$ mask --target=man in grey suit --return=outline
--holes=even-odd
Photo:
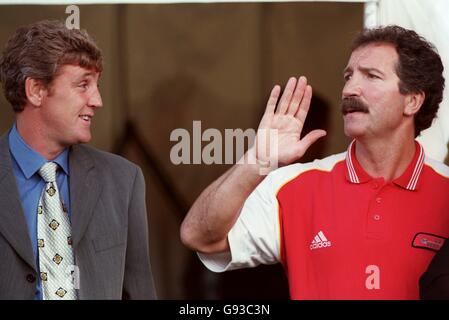
[[[67,29],[60,21],[43,21],[17,29],[8,42],[0,58],[0,77],[5,95],[15,111],[15,124],[0,140],[0,299],[155,299],[155,293],[150,263],[144,179],[139,167],[120,157],[83,145],[91,139],[90,126],[95,111],[103,105],[98,88],[98,82],[102,69],[102,53],[85,31]]]

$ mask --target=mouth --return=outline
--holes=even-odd
[[[83,114],[84,115],[79,115],[79,119],[80,118],[84,121],[88,123],[90,123],[93,117],[93,115]]]
[[[349,114],[358,113],[368,113],[364,110],[356,109],[347,109],[343,111],[342,112],[344,116],[345,116]]]

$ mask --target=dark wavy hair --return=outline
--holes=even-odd
[[[15,112],[20,112],[24,109],[27,99],[25,91],[25,81],[28,77],[39,80],[47,87],[51,85],[52,81],[56,77],[61,66],[71,64],[102,72],[102,52],[85,30],[69,29],[60,21],[41,21],[27,26],[19,27],[8,41],[0,57],[0,79],[2,83],[5,96],[12,106]]]
[[[352,44],[352,51],[363,46],[374,43],[386,43],[394,46],[399,56],[396,72],[400,80],[399,85],[399,90],[401,94],[424,92],[425,96],[423,104],[414,119],[415,129],[415,138],[421,133],[421,131],[430,127],[442,100],[445,80],[443,76],[443,65],[441,59],[434,46],[415,32],[398,26],[389,26],[363,30],[354,40]]]

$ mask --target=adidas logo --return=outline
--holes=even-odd
[[[315,236],[310,245],[310,250],[318,249],[321,248],[330,247],[332,242],[327,239],[322,231],[319,231],[317,235]]]

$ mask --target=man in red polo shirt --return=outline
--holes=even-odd
[[[423,149],[415,139],[422,131],[430,126],[441,102],[444,83],[442,62],[432,45],[412,31],[394,26],[363,31],[354,41],[352,53],[344,72],[345,84],[342,93],[342,110],[345,134],[354,139],[346,152],[305,164],[290,164],[301,158],[311,144],[326,134],[323,130],[315,130],[301,138],[300,134],[309,108],[312,90],[305,77],[289,79],[279,102],[280,86],[274,86],[259,128],[278,131],[276,160],[282,167],[265,176],[260,175],[260,168],[274,162],[263,144],[264,136],[258,134],[255,145],[245,156],[253,160],[234,166],[205,190],[191,208],[181,227],[181,237],[184,244],[199,252],[200,257],[209,269],[218,272],[239,268],[281,262],[287,270],[291,299],[419,299],[418,280],[449,234],[449,167],[425,156]]]

